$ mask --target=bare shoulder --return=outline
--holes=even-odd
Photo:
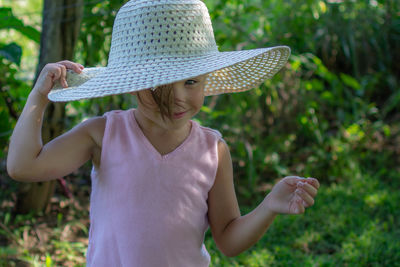
[[[79,125],[78,127],[80,127],[88,133],[93,140],[96,145],[100,148],[101,148],[102,140],[103,139],[106,122],[106,118],[102,116],[98,116],[86,120]]]
[[[106,118],[102,116],[98,116],[100,117],[94,117],[82,122],[80,126],[85,130],[92,140],[94,144],[94,145],[91,150],[91,156],[92,162],[94,166],[98,167],[100,166],[101,156],[102,146],[102,142],[104,134],[106,122]]]
[[[225,140],[221,138],[218,142],[218,156],[225,156],[230,155],[229,148],[229,147],[225,141]]]
[[[221,138],[218,143],[218,170],[216,170],[220,173],[228,171],[228,172],[231,170],[232,166],[232,161],[230,152],[228,144]]]

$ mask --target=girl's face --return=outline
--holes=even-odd
[[[138,101],[138,110],[148,121],[156,124],[164,129],[173,130],[178,129],[186,125],[188,121],[198,113],[204,102],[204,89],[207,75],[203,75],[181,81],[172,84],[172,90],[173,100],[171,104],[171,118],[162,118],[159,109],[152,96],[149,90],[138,92],[141,101]]]

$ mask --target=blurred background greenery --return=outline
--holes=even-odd
[[[246,213],[259,203],[278,179],[286,175],[313,176],[322,182],[316,205],[301,216],[279,216],[269,231],[252,249],[234,258],[228,258],[219,253],[208,232],[206,236],[206,244],[212,256],[212,266],[400,266],[400,212],[398,208],[400,183],[400,2],[393,0],[386,1],[310,0],[297,1],[259,0],[205,0],[213,22],[214,32],[220,51],[240,50],[286,44],[293,50],[289,62],[275,77],[249,92],[209,97],[196,119],[202,124],[220,130],[231,149],[235,174],[235,183],[242,213]],[[24,263],[28,266],[84,266],[84,257],[87,243],[88,217],[88,201],[90,190],[89,165],[65,178],[72,197],[58,187],[46,212],[19,214],[14,209],[18,183],[10,179],[5,172],[8,139],[32,87],[38,58],[42,15],[42,0],[2,0],[0,4],[0,187],[0,266],[17,266]],[[118,9],[125,1],[119,0],[101,1],[85,0],[83,18],[73,60],[87,66],[106,66],[111,40],[112,24]],[[114,96],[106,98],[67,103],[63,126],[69,129],[86,118],[101,114],[111,109],[128,109],[136,104],[130,96]]]

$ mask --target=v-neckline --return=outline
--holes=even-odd
[[[193,135],[196,125],[192,120],[188,121],[191,123],[190,131],[187,137],[173,150],[166,154],[161,154],[154,146],[150,141],[145,135],[139,124],[136,119],[135,113],[135,109],[131,109],[130,111],[131,119],[133,126],[137,131],[139,135],[139,136],[143,141],[143,142],[150,152],[154,154],[157,158],[161,159],[165,159],[175,154],[179,151],[189,142]]]

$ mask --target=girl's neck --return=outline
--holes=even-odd
[[[134,118],[142,131],[144,135],[157,151],[162,155],[167,154],[172,151],[185,141],[185,139],[190,135],[192,125],[190,121],[188,121],[182,126],[177,128],[175,127],[167,127],[169,123],[166,123],[167,126],[163,125],[164,124],[154,122],[146,117],[140,110],[137,109],[133,111],[134,113]]]
[[[136,120],[143,132],[156,136],[160,136],[179,135],[183,134],[184,135],[190,133],[191,123],[192,122],[188,121],[182,125],[174,125],[167,117],[164,122],[163,120],[157,121],[153,121],[150,119],[138,109],[134,109],[134,116]]]

